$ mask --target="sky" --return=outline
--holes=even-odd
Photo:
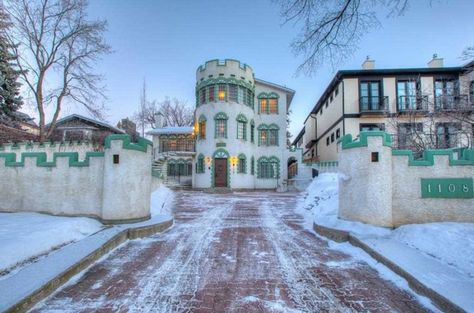
[[[295,89],[296,93],[291,106],[292,110],[290,132],[296,137],[310,111],[337,71],[343,69],[359,69],[367,55],[376,60],[376,68],[424,67],[434,53],[443,58],[446,66],[457,66],[464,63],[460,58],[463,48],[474,44],[474,0],[431,0],[421,0],[411,1],[410,10],[403,16],[391,19],[381,15],[382,27],[371,31],[365,35],[353,55],[336,68],[332,68],[329,61],[310,77],[296,73],[297,66],[304,60],[292,53],[290,45],[292,40],[298,33],[298,28],[291,24],[282,25],[278,4],[270,0],[243,0],[237,1],[199,0],[90,0],[89,11],[90,18],[108,20],[108,30],[105,34],[106,40],[115,52],[106,56],[95,66],[98,73],[104,74],[108,97],[106,117],[108,122],[114,125],[122,118],[131,117],[139,108],[142,85],[146,79],[148,99],[160,101],[167,97],[176,98],[186,101],[192,107],[195,102],[195,69],[207,60],[232,58],[248,64],[253,68],[256,77]],[[85,114],[78,106],[70,106],[62,111],[62,116],[74,113]]]

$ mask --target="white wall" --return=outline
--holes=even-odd
[[[127,144],[128,135],[111,135],[110,147],[105,149],[105,153],[89,158],[89,163],[84,166],[75,166],[73,161],[71,165],[68,157],[56,157],[56,163],[49,166],[42,166],[37,164],[37,157],[27,157],[17,152],[0,152],[0,210],[9,212],[26,211],[43,212],[58,215],[83,216],[91,216],[107,222],[120,222],[146,219],[150,216],[149,200],[151,181],[151,143],[142,139],[141,145]],[[6,166],[6,158],[11,153],[15,153],[17,166]],[[47,162],[52,162],[54,158],[54,153],[48,154],[42,149],[33,148],[31,152],[38,152],[47,155]],[[113,164],[113,154],[119,155],[119,164]],[[139,151],[129,147],[137,147],[146,151]],[[24,158],[24,165],[19,163]]]

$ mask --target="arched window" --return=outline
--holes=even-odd
[[[207,120],[205,116],[203,115],[202,114],[199,118],[198,123],[198,139],[205,139],[206,137],[206,122]]]
[[[245,154],[239,154],[238,159],[237,172],[240,173],[246,173],[246,158]]]
[[[259,113],[262,114],[278,114],[278,102],[279,96],[277,93],[273,92],[269,93],[261,92],[257,97],[259,101]]]
[[[254,169],[255,163],[254,165],[255,161],[253,155],[251,158],[251,175],[254,175]]]
[[[271,178],[279,178],[279,159],[273,156],[268,158],[266,157],[260,157],[257,163],[258,168],[257,169],[257,174],[258,178],[268,179]]]
[[[247,122],[248,121],[244,114],[239,114],[236,119],[237,121],[237,139],[241,139],[246,140],[247,138],[246,132]]]
[[[255,139],[254,136],[255,138],[255,124],[253,118],[250,123],[250,139],[251,143],[254,143]]]
[[[227,124],[228,116],[223,112],[221,112],[216,114],[214,118],[215,122],[215,138],[227,138]]]
[[[259,135],[258,133],[259,139],[259,146],[278,146],[279,139],[278,137],[279,129],[278,125],[274,124],[266,125],[267,124],[262,124],[258,126]]]
[[[204,173],[205,171],[205,165],[204,161],[205,159],[203,154],[199,154],[198,158],[197,159],[196,169],[196,173]]]

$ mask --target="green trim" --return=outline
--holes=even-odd
[[[227,66],[227,63],[230,62],[234,62],[239,64],[239,68],[245,71],[247,68],[253,71],[251,67],[248,65],[247,64],[235,59],[229,59],[221,60],[217,59],[214,59],[206,61],[204,65],[200,65],[197,69],[196,72],[200,72],[205,70],[207,66],[207,64],[212,63],[216,63],[217,66]]]
[[[469,199],[474,198],[474,187],[473,178],[421,178],[421,192],[422,198],[435,198],[458,199]]]
[[[203,154],[201,153],[200,153],[197,158],[196,171],[196,173],[204,173],[205,171],[205,167],[204,160],[205,158]]]
[[[226,147],[226,143],[224,142],[217,142],[216,145],[216,147]]]
[[[280,176],[280,161],[277,156],[272,156],[268,157],[262,156],[257,161],[257,178],[264,179],[278,179]],[[273,173],[274,174],[273,177],[261,177],[260,168],[260,163],[263,163],[261,162],[271,163],[275,163],[277,164],[276,173]]]
[[[213,155],[211,163],[211,185],[213,189],[215,186],[214,176],[215,168],[215,159],[218,158],[225,158],[227,161],[227,188],[230,188],[231,178],[231,174],[230,161],[229,159],[230,155],[229,153],[226,149],[220,148],[213,153]]]
[[[237,173],[244,174],[246,174],[247,170],[246,158],[245,154],[241,153],[238,156],[238,162],[237,169]],[[243,167],[242,171],[239,171],[240,165],[240,164],[243,160]]]
[[[342,149],[347,149],[363,147],[367,147],[368,143],[367,138],[370,137],[382,137],[383,145],[384,146],[392,147],[392,139],[390,135],[384,132],[378,131],[369,131],[367,132],[361,132],[358,139],[353,140],[351,134],[344,135],[341,140],[342,144]]]
[[[151,175],[154,177],[161,178],[163,178],[163,175],[161,171],[157,169],[153,169],[152,167]]]
[[[111,147],[111,141],[120,140],[122,141],[122,147],[123,149],[139,151],[143,152],[147,152],[148,145],[149,146],[153,146],[153,143],[151,141],[141,137],[139,137],[137,142],[132,144],[131,140],[131,136],[124,134],[110,134],[112,135],[108,135],[105,139],[105,144],[104,142],[105,149],[110,149]]]
[[[276,99],[274,98],[279,99],[279,95],[277,93],[273,92],[268,93],[264,92],[260,92],[257,96],[258,99],[263,99],[261,98],[269,99],[271,98]]]
[[[228,120],[228,115],[224,112],[220,112],[218,113],[214,116],[214,120],[222,119],[227,120]]]
[[[248,121],[248,120],[244,114],[241,113],[237,115],[236,119],[237,121],[247,123]]]
[[[70,167],[88,167],[90,164],[90,158],[95,157],[104,157],[104,152],[86,152],[85,158],[83,161],[79,161],[79,156],[78,152],[53,152],[53,161],[47,161],[47,154],[44,152],[23,152],[19,161],[16,160],[18,154],[14,153],[0,153],[0,158],[5,158],[5,167],[24,167],[24,163],[26,158],[36,158],[36,166],[41,167],[57,167],[57,158],[69,158],[68,162]]]
[[[253,155],[251,158],[251,175],[254,175],[255,173],[255,160]]]
[[[408,166],[434,166],[434,155],[444,155],[449,157],[449,166],[474,166],[474,149],[464,149],[460,151],[460,156],[457,160],[453,156],[458,153],[452,149],[440,149],[438,150],[427,150],[423,151],[423,157],[420,159],[415,159],[413,155],[413,151],[409,150],[392,150],[392,156],[408,156]]]
[[[199,117],[198,121],[199,123],[202,122],[206,122],[207,120],[204,114],[201,114]]]

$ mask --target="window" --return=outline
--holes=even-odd
[[[238,99],[238,86],[234,84],[229,84],[229,101],[235,102],[239,102],[237,101]]]
[[[246,173],[246,158],[244,154],[240,154],[238,157],[237,173]]]
[[[457,146],[459,133],[460,133],[461,125],[457,123],[439,123],[436,125],[437,137],[437,148],[452,148]]]
[[[332,93],[330,97],[330,102],[332,103],[334,98],[333,97]]]
[[[329,135],[326,139],[326,143],[328,147],[330,143],[330,140]]]
[[[261,129],[263,130],[259,130],[259,145],[266,145],[267,143],[268,134],[266,129]]]
[[[259,103],[260,113],[267,113],[268,105],[268,99],[259,99]]]
[[[254,165],[255,161],[253,155],[251,158],[251,175],[254,175]]]
[[[172,177],[181,176],[191,176],[192,174],[192,162],[190,161],[185,161],[181,159],[179,160],[172,159],[168,161],[168,163],[167,172],[168,176],[174,176]]]
[[[414,145],[415,136],[417,133],[420,134],[423,132],[423,124],[421,123],[399,123],[398,126],[398,139],[397,137],[398,144],[398,148],[401,149],[412,149],[416,148]]]
[[[206,89],[204,88],[203,87],[200,91],[200,104],[204,104],[206,101]]]
[[[245,96],[245,88],[240,86],[239,85],[238,92],[238,100],[237,102],[241,104],[245,103],[244,102]]]
[[[327,108],[329,103],[330,102],[326,101],[325,106]]]
[[[397,106],[399,111],[408,110],[414,110],[418,109],[417,102],[417,88],[417,82],[413,80],[407,80],[403,81],[397,81]]]
[[[339,93],[339,86],[337,86],[335,90],[335,95],[336,97]]]
[[[385,109],[381,101],[381,94],[380,81],[371,81],[367,82],[360,82],[360,111],[374,111],[381,110]]]
[[[278,114],[278,99],[272,98],[270,99],[269,100],[269,113],[272,114]]]
[[[201,153],[198,157],[198,158],[196,166],[196,173],[204,173],[205,169],[204,157]]]
[[[278,146],[278,134],[279,130],[278,126],[274,124],[268,125],[263,124],[259,126],[259,145],[262,146]]]
[[[385,130],[385,126],[382,122],[381,124],[360,124],[360,131],[383,131]]]
[[[263,157],[259,159],[258,164],[258,178],[278,178],[279,176],[279,162],[277,158],[275,157],[265,158],[267,157]]]
[[[456,98],[459,93],[459,85],[457,79],[437,79],[435,82],[435,110],[451,109],[454,107]]]
[[[222,84],[219,84],[218,87],[218,100],[221,101],[225,101],[226,99],[226,85]]]
[[[247,104],[248,106],[253,108],[254,105],[253,94],[250,90],[247,90]]]
[[[251,143],[254,143],[254,138],[255,126],[251,121],[250,132],[250,139]]]
[[[471,104],[474,104],[474,81],[471,81],[470,84],[469,90],[470,100]]]
[[[322,115],[323,111],[323,107],[321,107],[320,112],[319,111],[320,115]]]
[[[334,142],[335,138],[335,134],[333,132],[331,135],[331,143]]]
[[[340,138],[340,129],[337,129],[336,132],[336,139]]]
[[[206,121],[204,120],[200,121],[199,121],[198,125],[199,129],[199,134],[198,132],[199,138],[200,139],[205,139],[206,137]]]
[[[246,138],[246,123],[244,122],[238,121],[237,124],[237,139],[241,139],[245,140]]]
[[[208,89],[208,96],[209,102],[214,102],[215,100],[215,87],[213,86],[209,86]]]
[[[248,90],[245,88],[243,88],[242,101],[241,103],[247,105],[249,105],[247,96]]]
[[[215,123],[215,138],[227,138],[227,120],[228,118],[226,114],[222,112],[220,112],[214,117]]]
[[[270,129],[272,130],[269,130],[268,143],[267,145],[270,146],[277,146],[278,144],[278,130],[274,129]]]

